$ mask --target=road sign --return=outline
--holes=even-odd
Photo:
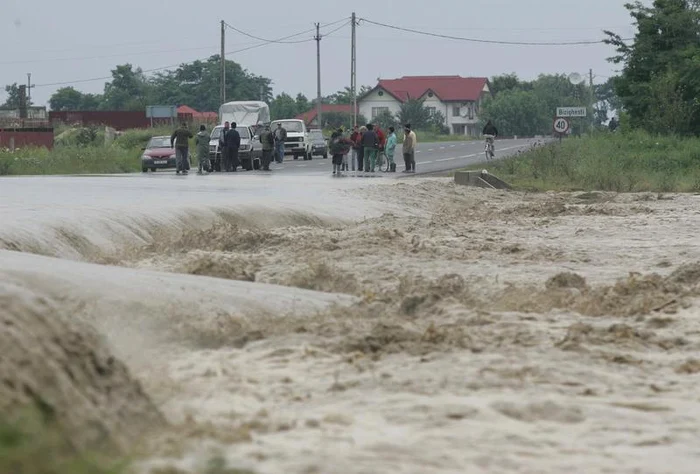
[[[553,127],[554,131],[560,134],[564,134],[568,131],[570,126],[569,122],[566,118],[558,117],[554,120]]]
[[[558,107],[556,111],[556,117],[587,117],[587,111],[586,107]]]

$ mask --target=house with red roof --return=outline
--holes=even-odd
[[[401,105],[410,99],[423,99],[425,106],[435,112],[441,112],[451,133],[472,136],[480,136],[479,121],[479,110],[485,98],[491,95],[488,78],[452,76],[405,76],[397,79],[380,79],[376,87],[362,96],[358,98],[359,113],[370,120],[385,111],[395,114],[399,113]]]
[[[178,115],[178,119],[183,120],[206,123],[216,123],[218,119],[218,114],[215,112],[200,112],[186,105],[183,105],[177,108]]]
[[[321,104],[321,110],[322,114],[329,113],[343,113],[352,114],[352,104]],[[297,116],[296,119],[303,120],[307,127],[308,128],[320,128],[318,125],[317,109],[314,105],[314,108],[304,113]]]

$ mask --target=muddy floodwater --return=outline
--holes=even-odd
[[[231,466],[259,473],[689,473],[698,472],[700,424],[700,196],[667,194],[539,193],[492,191],[456,186],[448,179],[370,180],[305,177],[241,178],[195,177],[178,178],[16,178],[0,181],[0,274],[0,302],[7,331],[0,330],[0,346],[11,348],[0,366],[12,378],[0,388],[0,410],[25,397],[19,379],[58,412],[79,445],[95,439],[85,428],[99,422],[101,435],[138,454],[143,472],[166,466],[197,473],[214,454],[226,458]]]

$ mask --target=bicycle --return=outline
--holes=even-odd
[[[489,161],[495,157],[494,135],[484,135],[486,139],[485,146],[485,153],[487,161]]]
[[[387,172],[389,169],[389,161],[383,149],[380,149],[377,154],[377,158],[376,162],[377,168],[380,172]]]

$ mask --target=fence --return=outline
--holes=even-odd
[[[30,146],[37,147],[44,147],[52,150],[54,143],[54,132],[53,128],[47,127],[39,127],[37,128],[0,128],[0,148],[5,148],[13,150],[17,148],[22,148]]]

